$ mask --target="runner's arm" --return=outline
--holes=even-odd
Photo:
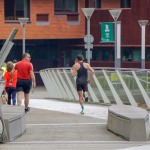
[[[93,68],[88,64],[88,69],[90,72],[90,77],[88,81],[88,83],[91,83],[93,79],[93,77],[95,73]]]
[[[76,75],[76,71],[77,73],[76,68],[76,64],[74,64],[74,66],[72,68],[71,73],[74,78]]]

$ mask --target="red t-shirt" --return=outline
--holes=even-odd
[[[34,69],[33,68],[32,63],[28,62],[28,61],[24,59],[16,63],[15,68],[13,69],[17,70],[17,75],[18,77],[16,78],[23,79],[29,80],[30,78],[30,71]]]

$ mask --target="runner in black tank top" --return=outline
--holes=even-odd
[[[90,84],[93,78],[94,73],[94,69],[90,66],[91,65],[85,62],[83,62],[84,58],[83,55],[79,54],[78,54],[76,58],[75,63],[72,68],[72,71],[71,72],[73,77],[77,76],[76,83],[77,92],[79,97],[79,102],[81,106],[81,114],[84,114],[84,100],[87,101],[88,101],[88,88],[87,84],[89,83]],[[88,78],[88,69],[90,72],[89,80]],[[84,95],[86,95],[84,99],[83,96],[83,92],[87,94]]]
[[[83,62],[79,62],[80,66],[80,68],[77,72],[77,76],[76,83],[79,84],[87,84],[88,74],[87,70],[88,69],[84,68]]]

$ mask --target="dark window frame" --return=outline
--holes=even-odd
[[[97,8],[101,8],[101,0],[94,0],[94,7]]]
[[[4,11],[5,9],[4,16],[6,24],[8,22],[18,22],[18,18],[27,17],[25,18],[30,18],[30,0],[26,0],[27,3],[26,8],[27,8],[26,12],[27,16],[25,16],[24,9],[24,5],[22,10],[21,8],[20,10],[20,14],[22,15],[17,15],[17,14],[16,10],[17,12],[16,4],[17,6],[17,0],[11,0],[11,2],[10,4],[10,0],[4,0],[4,9],[5,7]],[[22,2],[20,1],[18,1],[18,2]],[[23,3],[22,3],[23,5],[25,4]],[[19,13],[19,8],[18,11]],[[19,4],[18,6],[20,6]]]
[[[75,10],[74,11],[70,9],[71,10],[67,10],[66,6],[66,2],[69,0],[58,0],[54,0],[54,8],[56,16],[57,14],[61,15],[70,14],[78,14],[78,0],[74,0],[74,1],[75,9],[74,7]],[[62,5],[59,9],[58,6],[56,9],[56,6],[57,4],[55,3],[59,3],[60,5],[60,1],[61,1]],[[73,3],[73,0],[72,1]]]
[[[120,0],[120,7],[123,8],[131,8],[131,0]]]

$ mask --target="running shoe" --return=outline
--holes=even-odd
[[[83,110],[79,113],[84,114],[84,110]]]
[[[87,92],[83,92],[85,93],[83,94],[85,102],[88,102],[88,93]]]
[[[25,109],[25,113],[29,112],[30,111],[30,107],[29,107]]]

